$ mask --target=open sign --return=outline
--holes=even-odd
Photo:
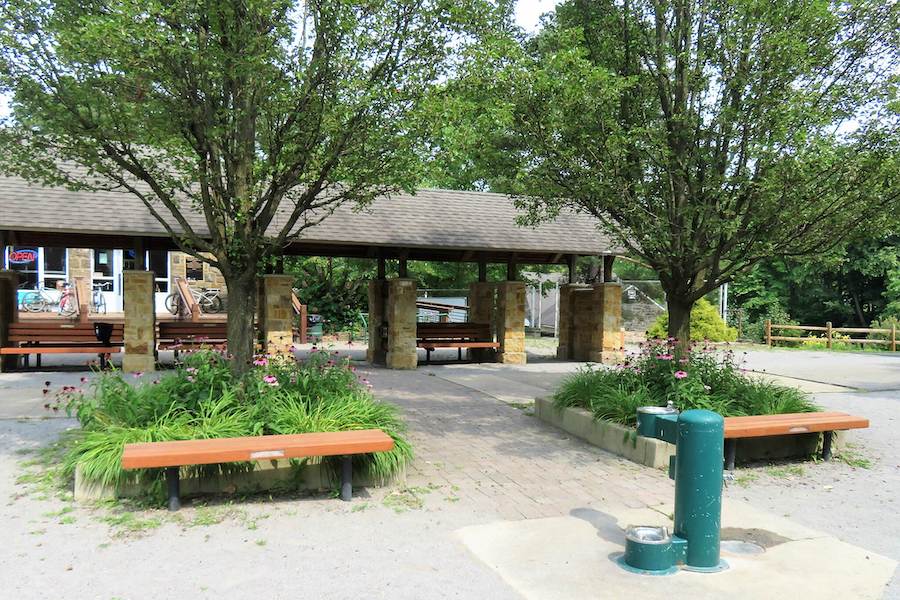
[[[10,264],[28,264],[36,261],[38,256],[38,251],[35,249],[10,249],[8,252],[8,259]]]

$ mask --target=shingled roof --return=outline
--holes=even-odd
[[[536,228],[522,227],[515,222],[519,212],[509,197],[500,194],[432,189],[423,189],[413,195],[400,193],[380,198],[362,210],[344,204],[322,222],[303,231],[301,238],[288,249],[288,253],[312,255],[405,257],[412,259],[475,260],[533,262],[564,262],[564,255],[617,255],[622,251],[596,228],[594,220],[590,216],[568,212]],[[167,248],[172,246],[164,228],[137,198],[125,192],[103,191],[71,191],[64,188],[35,185],[17,177],[0,177],[0,230],[7,231],[9,242],[23,244],[104,247],[133,247],[135,237],[144,238],[146,247]],[[201,214],[192,213],[188,220],[199,234],[207,232]]]

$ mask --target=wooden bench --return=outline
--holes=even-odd
[[[352,455],[389,451],[394,447],[393,439],[378,428],[342,432],[260,436],[125,444],[121,463],[123,469],[156,468],[166,468],[166,475],[169,510],[178,510],[180,506],[180,490],[179,467],[194,465],[296,458],[318,456],[341,456],[341,500],[350,501],[352,496]]]
[[[180,349],[196,349],[202,346],[225,347],[227,340],[227,321],[160,321],[158,325],[157,349],[162,350],[174,350],[176,359]]]
[[[417,347],[426,349],[426,363],[430,362],[430,353],[437,348],[458,348],[458,359],[462,361],[462,349],[485,348],[499,349],[500,343],[493,341],[489,324],[469,323],[417,323]]]
[[[45,354],[65,354],[76,353],[99,354],[101,368],[105,368],[110,354],[123,351],[124,339],[124,325],[120,323],[112,323],[112,332],[109,345],[98,341],[93,322],[45,321],[18,321],[9,324],[9,346],[0,347],[0,355],[17,355],[23,357],[24,366],[28,366],[28,355],[36,355],[37,368],[41,367],[41,356]]]
[[[822,455],[824,460],[830,460],[832,455],[833,431],[869,427],[869,419],[840,412],[810,412],[738,417],[726,417],[724,427],[726,468],[732,471],[734,467],[737,443],[739,439],[770,436],[779,436],[823,432],[823,448]]]

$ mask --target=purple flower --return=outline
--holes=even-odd
[[[660,354],[655,357],[659,360],[669,361],[673,360],[674,356],[670,354]]]
[[[264,357],[259,357],[254,360],[253,363],[256,366],[267,366],[268,364],[268,359]]]
[[[194,382],[194,377],[189,375],[189,376],[186,377],[186,380],[189,382]]]
[[[192,367],[188,367],[186,370],[186,372],[192,375],[197,373],[197,369]]]
[[[274,387],[274,386],[278,386],[278,382],[277,378],[273,375],[267,375],[263,377],[263,381],[267,384]]]
[[[682,370],[681,370],[674,372],[674,377],[677,379],[683,379],[687,377],[688,373]]]
[[[134,378],[139,378],[143,376],[143,372],[141,371],[136,371],[131,373]]]

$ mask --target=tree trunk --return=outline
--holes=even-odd
[[[257,277],[254,269],[248,272],[230,276],[223,274],[228,291],[228,320],[227,327],[228,349],[232,362],[232,371],[237,374],[241,374],[247,371],[253,359],[255,347],[257,341],[254,323],[256,314],[258,297]]]
[[[668,323],[668,336],[677,340],[676,348],[679,355],[686,354],[689,350],[691,341],[690,340],[691,329],[690,328],[690,315],[694,303],[686,300],[681,300],[667,293]]]

